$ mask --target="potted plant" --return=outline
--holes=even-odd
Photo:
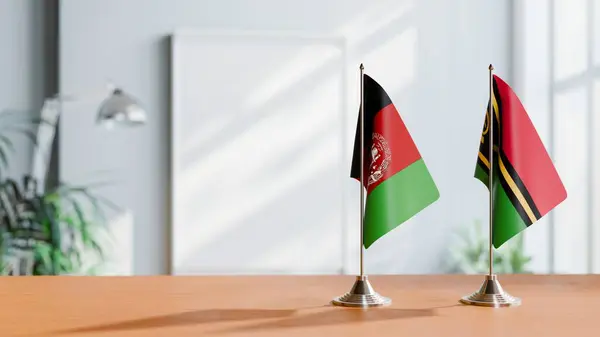
[[[487,233],[483,234],[481,221],[475,221],[472,225],[459,230],[457,237],[457,244],[450,249],[450,259],[447,263],[447,271],[451,273],[482,274],[489,272],[489,237]],[[493,263],[494,273],[499,274],[504,274],[531,273],[528,266],[532,258],[524,254],[523,236],[520,234],[500,247],[493,252]]]
[[[9,164],[9,155],[15,151],[9,133],[18,133],[31,139],[35,145],[36,138],[32,128],[40,122],[28,120],[6,112],[0,114],[0,265],[0,273],[6,275],[24,275],[94,274],[96,267],[104,261],[103,245],[109,237],[105,225],[107,220],[103,210],[108,207],[118,209],[114,204],[92,192],[92,186],[73,186],[62,184],[46,189],[38,189],[37,182],[31,175],[26,175],[19,181],[5,177],[4,171]],[[95,261],[99,263],[90,265],[88,261]]]

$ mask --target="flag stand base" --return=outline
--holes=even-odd
[[[498,280],[496,275],[487,275],[480,289],[476,292],[468,296],[463,297],[460,302],[464,304],[497,308],[502,307],[518,306],[522,303],[520,299],[512,296],[503,290]]]
[[[366,275],[362,276],[357,276],[356,280],[350,292],[334,299],[331,303],[336,306],[353,307],[358,307],[363,308],[385,306],[391,304],[391,299],[382,296],[375,292]]]

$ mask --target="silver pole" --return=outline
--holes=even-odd
[[[360,121],[360,165],[361,169],[360,174],[360,276],[362,277],[364,274],[364,265],[363,260],[364,248],[363,244],[364,232],[364,174],[364,105],[364,66],[361,62],[360,67],[360,95],[361,99],[360,104],[361,104]]]
[[[493,66],[491,63],[489,66],[489,100],[490,104],[489,115],[489,133],[490,137],[489,146],[489,161],[490,165],[489,174],[489,240],[489,276],[493,275],[493,240],[492,236],[493,232],[493,184],[494,152],[494,131],[493,124],[494,117],[493,94]]]

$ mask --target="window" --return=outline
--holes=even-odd
[[[539,222],[526,231],[526,250],[533,257],[532,266],[536,273],[600,273],[600,253],[594,247],[600,244],[600,230],[594,228],[600,217],[594,206],[600,186],[597,171],[600,161],[598,138],[595,134],[600,128],[599,119],[595,117],[600,111],[600,22],[600,4],[590,0],[546,0],[540,1],[515,2],[514,12],[515,22],[514,39],[515,87],[553,160],[567,190],[568,198]]]

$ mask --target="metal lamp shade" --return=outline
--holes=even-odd
[[[98,113],[97,122],[111,128],[113,125],[132,126],[143,125],[146,121],[146,112],[135,99],[120,89],[115,89],[101,104]]]

